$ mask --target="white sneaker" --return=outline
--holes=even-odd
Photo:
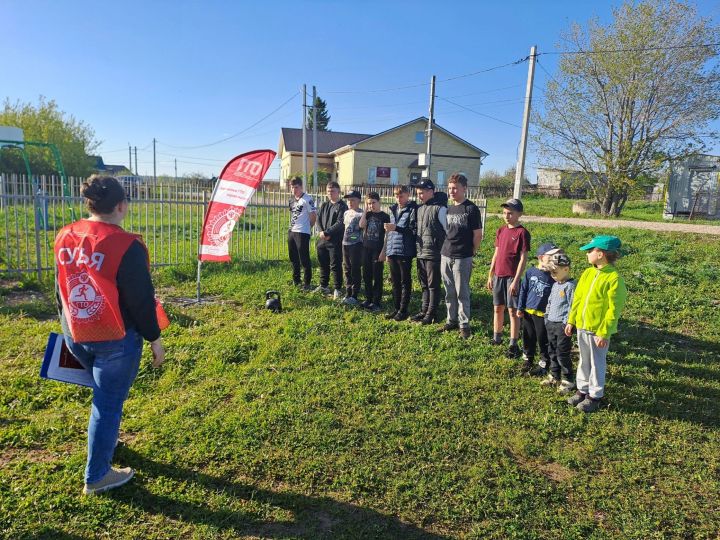
[[[558,385],[559,381],[552,376],[552,374],[548,374],[546,378],[541,381],[541,385],[544,386],[554,386]]]
[[[568,395],[574,392],[575,388],[575,383],[571,381],[562,380],[557,388],[557,392],[562,395]]]
[[[121,486],[128,482],[133,478],[135,472],[131,467],[126,467],[121,469],[111,468],[100,481],[89,484],[85,484],[83,492],[86,495],[98,494]]]
[[[323,286],[319,286],[312,290],[313,293],[317,293],[320,294],[325,292],[325,288],[321,287]]]
[[[333,293],[333,300],[339,300],[343,298],[343,296],[344,296],[342,291],[338,289],[335,289]]]
[[[353,297],[347,296],[342,300],[343,304],[351,306],[355,306],[359,303],[357,299]]]

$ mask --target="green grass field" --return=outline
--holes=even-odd
[[[466,343],[408,323],[397,323],[290,289],[288,263],[207,264],[203,270],[203,291],[222,300],[194,307],[168,306],[174,324],[166,331],[167,363],[154,371],[146,357],[127,404],[116,463],[137,468],[137,477],[125,487],[95,498],[81,497],[90,391],[38,378],[38,370],[48,332],[60,330],[49,291],[30,282],[4,281],[0,293],[0,377],[0,534],[6,538],[429,538],[617,539],[716,538],[720,535],[720,273],[720,243],[707,237],[620,230],[630,253],[618,264],[631,293],[619,334],[611,343],[606,408],[587,417],[568,407],[558,395],[516,372],[519,365],[488,344],[492,299],[482,288],[492,244],[485,240],[473,278],[473,338]],[[533,244],[552,239],[572,253],[577,276],[586,265],[576,249],[599,229],[532,224]],[[159,269],[154,278],[164,298],[194,295],[194,266]],[[279,316],[263,310],[265,289],[280,288],[285,309]]]

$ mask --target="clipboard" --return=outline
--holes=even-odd
[[[66,345],[63,334],[50,333],[40,372],[42,378],[88,387],[92,387],[94,382],[91,372],[86,369],[69,350]]]

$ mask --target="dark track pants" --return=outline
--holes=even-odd
[[[550,358],[548,352],[548,336],[546,331],[544,317],[525,312],[522,319],[523,351],[530,361],[534,362],[537,350],[539,347],[540,357],[539,365],[544,368],[550,368]]]
[[[309,250],[310,235],[304,233],[288,231],[288,248],[289,256],[293,269],[293,282],[296,286],[301,284],[301,266],[304,271],[304,285],[310,285],[312,273]]]
[[[362,270],[365,288],[366,297],[368,301],[376,305],[381,305],[383,292],[383,283],[384,263],[377,260],[382,248],[363,248],[363,263]]]
[[[571,356],[572,340],[572,336],[566,336],[564,332],[565,324],[561,322],[554,322],[546,321],[545,323],[548,339],[548,350],[550,358],[550,371],[555,379],[573,382],[575,381]]]
[[[392,285],[394,308],[397,310],[406,312],[410,303],[412,287],[412,258],[408,257],[388,256],[388,260]]]
[[[342,243],[335,244],[330,242],[319,242],[316,247],[318,260],[320,269],[319,285],[324,288],[328,287],[331,275],[332,275],[334,284],[334,289],[342,290],[343,286],[342,251]]]
[[[343,264],[346,286],[346,294],[356,299],[361,287],[361,271],[363,251],[363,246],[361,242],[355,244],[342,246],[343,256]]]
[[[441,290],[440,286],[441,278],[441,263],[440,259],[436,260],[424,259],[417,259],[417,263],[418,277],[421,285],[422,293],[422,304],[421,311],[427,315],[435,315],[441,298]]]

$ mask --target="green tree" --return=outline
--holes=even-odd
[[[482,173],[479,186],[484,187],[498,189],[511,189],[514,187],[516,172],[516,166],[510,166],[502,174],[493,169],[489,169]],[[522,181],[523,185],[529,185],[529,180],[525,174]]]
[[[91,127],[60,110],[54,100],[47,101],[42,95],[36,105],[17,101],[13,103],[8,99],[4,102],[4,106],[0,113],[0,125],[19,127],[23,130],[25,140],[54,143],[59,149],[66,172],[69,176],[86,176],[92,171],[93,161],[87,156],[96,150],[99,144]],[[54,159],[49,149],[26,146],[27,152],[33,174],[53,174],[57,172]],[[24,173],[25,167],[19,151],[6,149],[0,152],[0,171]]]
[[[538,141],[540,155],[562,168],[570,168],[586,174],[587,185],[605,215],[619,215],[630,193],[660,169],[666,162],[704,149],[706,140],[717,134],[707,132],[708,123],[720,116],[720,67],[710,62],[718,51],[718,46],[707,46],[720,40],[718,29],[706,18],[700,17],[693,6],[675,1],[647,0],[636,3],[628,1],[614,10],[612,23],[603,26],[596,18],[583,27],[575,23],[564,35],[563,49],[569,53],[561,55],[558,75],[547,82],[544,112],[538,115]]]
[[[315,97],[314,106],[316,110],[317,126],[318,131],[329,131],[328,126],[331,117],[329,115],[327,111],[327,103],[318,96]],[[313,119],[312,108],[308,109],[307,122],[308,129],[312,129],[313,125]]]

